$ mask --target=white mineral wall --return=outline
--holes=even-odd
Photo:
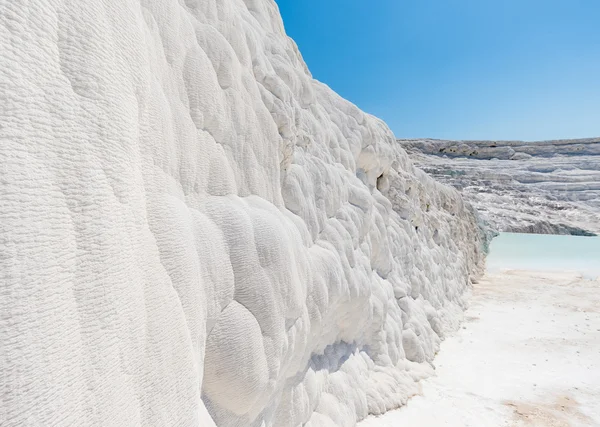
[[[399,406],[417,389],[415,380],[428,373],[427,365],[445,332],[456,325],[463,307],[462,291],[481,268],[482,240],[473,212],[454,190],[440,184],[414,168],[384,123],[368,115],[312,79],[296,47],[285,34],[276,4],[269,0],[0,0],[0,422],[1,426],[353,426],[357,420]]]
[[[439,180],[460,190],[463,197],[479,210],[483,219],[493,228],[500,231],[549,234],[600,235],[600,138],[527,142],[519,141],[458,141],[423,139],[417,140],[398,140],[417,166]]]

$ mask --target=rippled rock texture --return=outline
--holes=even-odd
[[[484,244],[474,211],[454,188],[443,186],[415,167],[386,125],[313,80],[294,43],[287,37],[274,0],[12,0],[0,2],[0,145],[0,425],[8,426],[244,426],[353,426],[357,420],[398,406],[419,389],[415,381],[425,374],[445,332],[455,327],[462,314],[464,289],[481,271]]]
[[[399,141],[419,167],[441,181],[458,188],[466,199],[470,201],[495,230],[504,231],[555,234],[591,235],[600,233],[600,138],[532,142],[510,141],[452,141],[427,139]]]

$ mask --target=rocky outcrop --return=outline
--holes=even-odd
[[[509,141],[452,141],[427,139],[417,140],[399,140],[400,145],[406,148],[418,166],[439,180],[455,187],[476,207],[483,217],[497,230],[504,231],[556,234],[592,235],[600,233],[600,138],[531,142]]]
[[[428,365],[445,333],[455,327],[462,314],[464,289],[481,272],[484,242],[475,213],[457,192],[415,168],[386,125],[348,102],[311,77],[294,43],[285,34],[276,4],[271,0],[11,0],[0,4],[0,278],[1,426],[263,426],[353,426],[357,420],[401,405],[419,389],[414,381],[432,371]]]

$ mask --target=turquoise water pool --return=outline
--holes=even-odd
[[[490,253],[487,259],[487,271],[494,272],[510,269],[545,270],[550,271],[576,271],[587,277],[595,278],[600,275],[600,237],[591,237],[513,233],[502,233],[491,242]]]

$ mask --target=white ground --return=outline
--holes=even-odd
[[[422,394],[410,400],[406,406],[381,417],[372,417],[360,423],[359,427],[419,427],[454,426],[458,427],[515,426],[600,426],[600,280],[586,280],[572,273],[549,273],[513,271],[489,275],[474,287],[471,302],[463,326],[456,334],[445,341],[434,361],[436,376],[422,382]]]

